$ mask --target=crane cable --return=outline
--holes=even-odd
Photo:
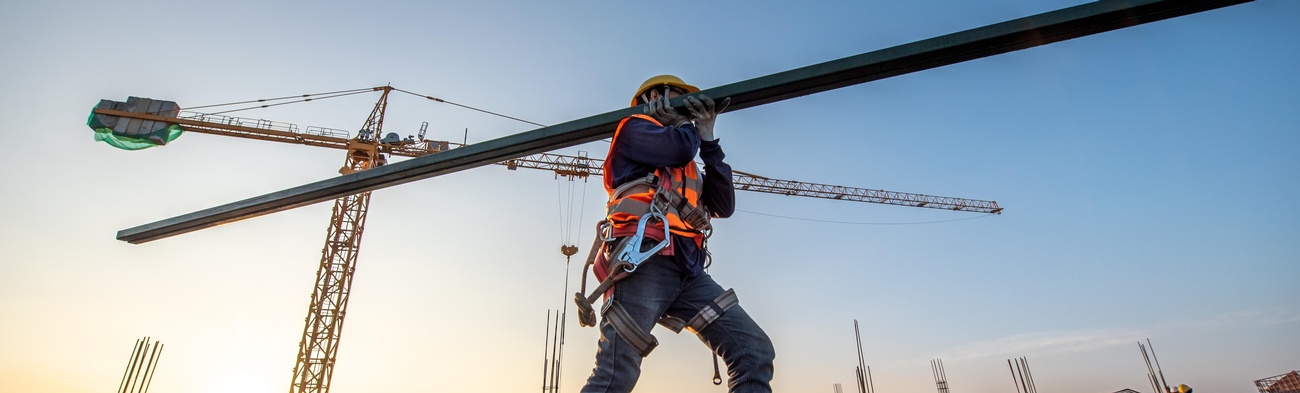
[[[308,101],[319,100],[344,96],[365,93],[364,91],[362,92],[356,92],[339,94],[315,98],[308,98],[296,101],[285,102],[281,103],[261,105],[242,108],[223,111],[208,113],[209,115],[222,114],[253,109],[266,108],[273,106],[277,106],[295,103],[308,102]]]
[[[585,213],[585,201],[587,192],[587,182],[585,178],[581,190],[581,201],[575,209],[575,193],[577,189],[574,176],[564,176],[568,181],[559,180],[561,176],[557,174],[557,209],[559,216],[559,232],[561,243],[561,253],[565,256],[564,291],[562,298],[563,307],[558,316],[559,320],[559,326],[558,341],[552,346],[553,354],[551,375],[547,376],[551,381],[552,390],[557,390],[560,382],[565,339],[570,276],[571,270],[571,257],[578,252],[578,248],[574,243],[576,227],[576,237],[581,237]],[[574,210],[578,211],[578,220],[574,220]]]
[[[576,188],[574,176],[566,175],[557,175],[557,208],[560,219],[560,238],[562,245],[561,252],[568,257],[576,253],[577,248],[574,244],[574,227],[578,228],[577,236],[581,236],[581,226],[585,213],[584,209],[587,190],[587,183],[584,177],[581,195],[581,204],[575,209],[574,205]],[[574,210],[578,211],[578,220],[574,221]],[[559,177],[566,177],[568,182],[560,182]],[[567,189],[563,186],[567,183]],[[567,211],[565,205],[567,200]]]
[[[251,100],[219,104],[206,105],[183,108],[185,110],[191,111],[196,109],[234,105],[253,103],[258,103],[283,100],[297,98],[301,100],[282,103],[255,106],[246,108],[225,111],[216,113],[223,113],[250,109],[263,108],[291,103],[304,102],[360,93],[375,91],[375,88],[364,88],[320,93],[315,93],[271,98]]]
[[[297,98],[299,100],[279,103],[258,105],[207,114],[218,114],[283,105],[293,103],[298,103],[376,91],[383,89],[379,87],[366,88],[307,94],[250,100],[219,104],[205,105],[183,108],[188,111],[192,111],[196,109],[254,103],[263,103]],[[429,95],[421,94],[389,86],[392,90],[438,102],[476,111],[545,128],[545,124],[535,122],[447,100]]]
[[[329,92],[297,95],[263,99],[251,100],[220,104],[207,105],[184,108],[184,110],[191,111],[195,109],[253,103],[258,103],[297,98],[303,98],[299,100],[280,103],[258,105],[242,108],[210,113],[206,114],[220,114],[253,109],[265,108],[293,103],[298,103],[376,91],[382,88],[376,87]],[[426,99],[492,115],[540,127],[545,127],[548,125],[487,110],[447,100],[429,95],[421,94],[389,86],[392,90]],[[611,141],[607,138],[603,142],[608,143]]]
[[[481,112],[508,119],[540,127],[547,127],[547,125],[519,118],[498,113],[466,105],[427,95],[420,94],[396,88],[392,90],[420,97],[437,102],[449,104],[463,108]],[[601,141],[607,143],[612,143],[608,137],[600,140]]]
[[[428,95],[420,94],[396,88],[393,88],[393,90],[441,103],[445,103],[463,108],[481,112],[537,126],[542,127],[546,127],[546,125],[490,111],[446,100]]]

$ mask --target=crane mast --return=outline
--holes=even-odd
[[[294,369],[290,393],[328,393],[342,330],[370,199],[370,191],[336,198],[333,209]],[[388,156],[418,157],[449,150],[464,144],[423,139],[423,129],[420,138],[401,139],[394,134],[382,135],[383,121],[391,86],[372,88],[382,94],[358,135],[350,139],[347,131],[318,127],[301,130],[296,125],[265,120],[189,112],[150,112],[146,110],[115,110],[102,104],[91,112],[96,116],[104,116],[134,122],[156,122],[182,125],[185,131],[347,150],[346,159],[340,173],[344,175],[384,165]],[[776,179],[733,170],[733,182],[737,190],[795,196],[998,214],[1003,210],[993,201],[946,197]],[[578,178],[603,175],[603,160],[580,156],[540,153],[496,163],[511,169],[524,168],[548,170],[559,176]]]
[[[335,201],[310,304],[296,361],[290,393],[311,392],[328,392],[341,336],[371,193],[363,192],[339,198]],[[386,164],[386,158],[381,154],[378,142],[390,89],[384,89],[382,95],[356,138],[349,141],[345,163],[339,172],[344,175]]]

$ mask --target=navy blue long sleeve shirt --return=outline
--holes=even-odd
[[[611,148],[611,155],[605,159],[609,162],[609,169],[605,175],[611,178],[615,187],[630,181],[642,178],[662,167],[680,167],[690,164],[697,154],[704,163],[703,172],[703,188],[700,200],[714,218],[726,218],[734,214],[735,200],[731,166],[723,161],[725,156],[718,141],[701,141],[694,125],[689,122],[679,126],[661,126],[644,119],[634,117],[627,120]],[[674,259],[693,277],[702,273],[705,261],[705,251],[697,247],[691,239],[673,234]]]

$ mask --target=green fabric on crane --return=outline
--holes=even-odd
[[[92,112],[88,119],[87,124],[94,132],[95,141],[101,141],[123,150],[139,150],[160,145],[164,145],[178,138],[184,132],[180,124],[171,124],[164,128],[145,134],[129,135],[116,132],[99,120],[98,116]]]

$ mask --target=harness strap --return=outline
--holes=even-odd
[[[699,311],[691,320],[686,323],[685,328],[696,334],[700,334],[701,331],[718,318],[726,311],[732,307],[738,304],[738,298],[733,289],[728,289]]]
[[[675,333],[680,333],[680,331],[686,327],[686,321],[682,320],[682,319],[667,315],[665,315],[657,322],[659,325],[669,329]]]
[[[609,274],[587,295],[583,295],[586,291],[586,276],[590,267],[594,266],[604,242],[602,238],[598,235],[589,255],[588,261],[584,264],[583,275],[579,292],[575,294],[574,300],[578,308],[580,327],[596,326],[595,314],[592,305],[618,281],[623,279],[630,275],[638,266],[623,258],[607,259],[608,267],[603,269]],[[632,242],[639,243],[638,237],[624,237],[613,244],[612,249],[616,252],[631,246]],[[645,257],[654,253],[652,251],[645,253]]]
[[[633,187],[640,186],[654,187],[657,182],[655,171],[642,178],[629,181],[615,189],[610,198],[611,200],[621,198]],[[642,192],[648,191],[648,189],[643,190],[638,190]]]
[[[727,310],[738,304],[738,298],[735,294],[734,290],[729,289],[707,305],[688,321],[673,316],[667,315],[663,316],[657,323],[661,326],[669,329],[675,333],[679,333],[685,329],[697,334],[719,317]]]
[[[595,312],[592,307],[595,299],[589,300],[584,294],[586,290],[587,276],[590,269],[594,264],[603,246],[603,241],[599,235],[597,235],[591,247],[581,275],[581,283],[579,292],[575,293],[574,301],[577,306],[579,325],[584,327],[595,326],[596,322]],[[604,290],[601,290],[593,293],[600,293]]]
[[[605,303],[602,312],[605,318],[612,326],[618,335],[624,339],[640,356],[645,357],[658,345],[657,339],[652,335],[640,329],[619,302],[615,301],[610,301]]]
[[[651,172],[644,177],[629,181],[615,189],[610,195],[610,201],[618,200],[617,204],[607,207],[606,217],[610,217],[616,213],[625,213],[631,215],[640,217],[650,211],[650,204],[644,201],[624,197],[630,194],[638,194],[657,191],[658,180],[655,172]]]

